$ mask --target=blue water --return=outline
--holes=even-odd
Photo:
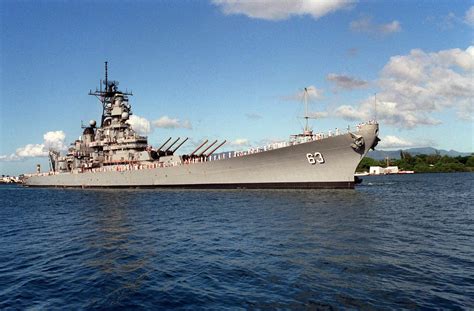
[[[11,186],[0,186],[0,309],[170,309],[276,309],[418,309],[423,308],[474,309],[474,173],[451,174],[423,174],[375,177],[366,177],[363,184],[354,190],[231,190],[112,190],[34,189]]]

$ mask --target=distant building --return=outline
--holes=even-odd
[[[385,174],[398,174],[399,172],[398,166],[389,166],[384,169]]]
[[[379,175],[383,174],[383,170],[385,169],[379,166],[370,166],[369,170],[369,174],[372,175]]]
[[[19,178],[18,178],[14,176],[5,176],[3,174],[0,180],[0,183],[19,183]]]
[[[371,166],[369,170],[369,174],[372,175],[377,175],[394,174],[398,174],[399,172],[398,166],[389,166],[385,168],[378,166]]]

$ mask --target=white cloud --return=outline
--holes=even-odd
[[[364,121],[375,118],[380,121],[382,121],[386,124],[392,125],[397,127],[412,128],[422,125],[437,125],[441,123],[440,121],[430,117],[424,112],[407,109],[402,105],[396,102],[385,101],[377,100],[377,104],[375,109],[375,103],[373,98],[371,98],[366,100],[357,108],[347,105],[340,106],[335,110],[334,115],[351,121],[360,120]]]
[[[380,138],[381,140],[378,145],[378,148],[387,149],[400,149],[416,147],[433,146],[431,147],[437,146],[437,142],[431,139],[424,138],[420,138],[408,139],[392,135],[388,135]]]
[[[359,32],[382,35],[387,35],[401,31],[401,26],[399,21],[395,20],[389,23],[385,24],[372,24],[372,17],[368,16],[364,16],[357,20],[352,21],[350,24],[350,28],[352,31]]]
[[[308,116],[311,118],[319,118],[317,119],[328,117],[329,113],[324,111],[320,111],[318,112],[308,112]]]
[[[259,146],[261,147],[275,143],[277,143],[281,142],[285,140],[285,138],[278,138],[275,137],[271,138],[265,138],[255,142],[255,146]]]
[[[47,156],[48,152],[44,144],[28,144],[22,147],[21,147],[16,150],[16,155],[20,157],[40,157]]]
[[[54,149],[60,151],[65,150],[66,146],[64,141],[66,137],[64,131],[51,131],[44,134],[43,137],[44,140],[42,144],[28,144],[22,147],[16,149],[16,151],[14,154],[6,155],[0,155],[0,161],[17,161],[23,158],[32,157],[43,157],[48,155],[49,149]]]
[[[458,16],[454,13],[450,11],[447,15],[435,16],[431,15],[426,17],[425,20],[426,23],[434,23],[442,30],[449,30],[460,24],[466,24],[474,28],[474,5],[467,9],[467,10],[463,16]]]
[[[317,19],[323,16],[338,10],[351,7],[355,0],[339,0],[325,1],[303,0],[293,0],[289,1],[281,0],[212,0],[213,4],[219,7],[222,12],[227,15],[238,14],[242,14],[252,18],[277,21],[275,20],[284,20],[293,16],[310,15],[312,18]]]
[[[323,90],[319,89],[312,85],[307,87],[306,86],[307,98],[308,100],[312,100],[321,99],[323,96]],[[283,96],[282,98],[283,100],[294,101],[298,101],[300,102],[304,100],[305,90],[303,89],[292,95],[288,96]]]
[[[455,23],[459,20],[453,12],[451,12],[446,15],[441,17],[439,24],[439,25],[442,30],[446,30],[451,29],[453,28]]]
[[[131,125],[132,129],[141,135],[146,135],[150,133],[152,129],[150,121],[149,121],[145,118],[135,115],[131,115],[127,121],[127,123]]]
[[[337,108],[334,112],[335,116],[343,118],[347,120],[351,120],[352,121],[357,120],[361,120],[366,119],[366,115],[362,112],[357,110],[353,107],[348,105],[342,105]]]
[[[307,96],[308,94],[309,99],[318,99],[322,98],[322,94],[323,92],[322,90],[315,87],[316,86],[311,85],[306,88]],[[299,93],[299,97],[302,98],[304,97],[304,91],[303,91]]]
[[[22,159],[17,155],[14,153],[13,153],[9,155],[0,155],[0,162],[3,162],[18,161]]]
[[[158,119],[154,121],[153,122],[153,126],[159,128],[165,128],[169,129],[180,128],[192,129],[192,125],[191,125],[190,121],[186,120],[182,121],[176,118],[171,118],[165,115]]]
[[[399,21],[395,20],[389,23],[379,25],[379,32],[383,33],[384,34],[388,34],[392,33],[399,32],[401,31],[401,27]]]
[[[60,151],[66,149],[65,140],[66,134],[62,131],[52,131],[48,132],[43,135],[44,143],[44,147],[47,149],[52,149]]]
[[[412,51],[407,55],[393,56],[381,71],[379,78],[376,82],[381,91],[377,95],[377,116],[378,120],[390,125],[406,128],[413,128],[420,125],[436,125],[442,123],[432,117],[432,113],[442,111],[446,109],[455,109],[462,119],[472,120],[472,98],[474,98],[474,80],[472,76],[474,69],[474,47],[470,46],[466,50],[454,49],[428,53],[418,49]],[[375,99],[371,97],[362,102],[357,108],[345,105],[336,109],[335,115],[348,119],[368,120],[373,118],[375,114],[374,107]]]
[[[466,11],[464,19],[465,23],[466,23],[471,26],[474,26],[474,6],[472,6]]]
[[[327,75],[326,79],[331,82],[335,84],[337,89],[343,89],[348,90],[360,88],[364,88],[364,87],[368,86],[368,82],[363,80],[361,80],[351,76],[338,74],[331,73]]]
[[[243,138],[239,138],[235,140],[230,143],[230,145],[235,146],[248,146],[249,144],[249,143],[248,139]]]
[[[163,128],[170,129],[181,128],[192,129],[191,123],[187,120],[181,121],[177,118],[171,118],[168,116],[163,116],[158,119],[151,122],[148,119],[134,115],[131,115],[129,120],[127,121],[132,127],[135,131],[141,135],[146,135],[152,132],[154,128]]]
[[[389,136],[382,137],[380,142],[379,144],[379,148],[384,148],[388,149],[393,148],[404,148],[411,147],[415,146],[415,143],[409,140],[408,140],[394,136],[388,135]]]

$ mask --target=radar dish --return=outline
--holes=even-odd
[[[103,84],[107,86],[117,86],[119,85],[119,81],[111,80],[113,81],[108,80],[110,81],[103,81]]]

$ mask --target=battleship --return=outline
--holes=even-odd
[[[105,64],[105,80],[101,80],[100,87],[88,94],[98,98],[102,107],[100,125],[92,119],[83,129],[82,135],[72,143],[65,154],[61,154],[59,150],[49,150],[50,171],[41,173],[39,166],[36,173],[24,175],[23,185],[30,187],[78,187],[83,188],[116,187],[221,188],[308,188],[353,189],[356,182],[354,175],[356,168],[361,160],[371,148],[375,148],[378,142],[379,124],[375,121],[362,122],[353,129],[323,133],[314,133],[308,124],[307,88],[304,92],[306,124],[301,134],[291,135],[289,140],[242,151],[217,152],[226,142],[204,140],[191,153],[177,154],[178,149],[187,142],[188,138],[167,139],[157,148],[150,146],[147,137],[138,134],[131,125],[129,120],[132,112],[129,100],[132,92],[118,90],[119,82],[108,79],[107,61]]]

